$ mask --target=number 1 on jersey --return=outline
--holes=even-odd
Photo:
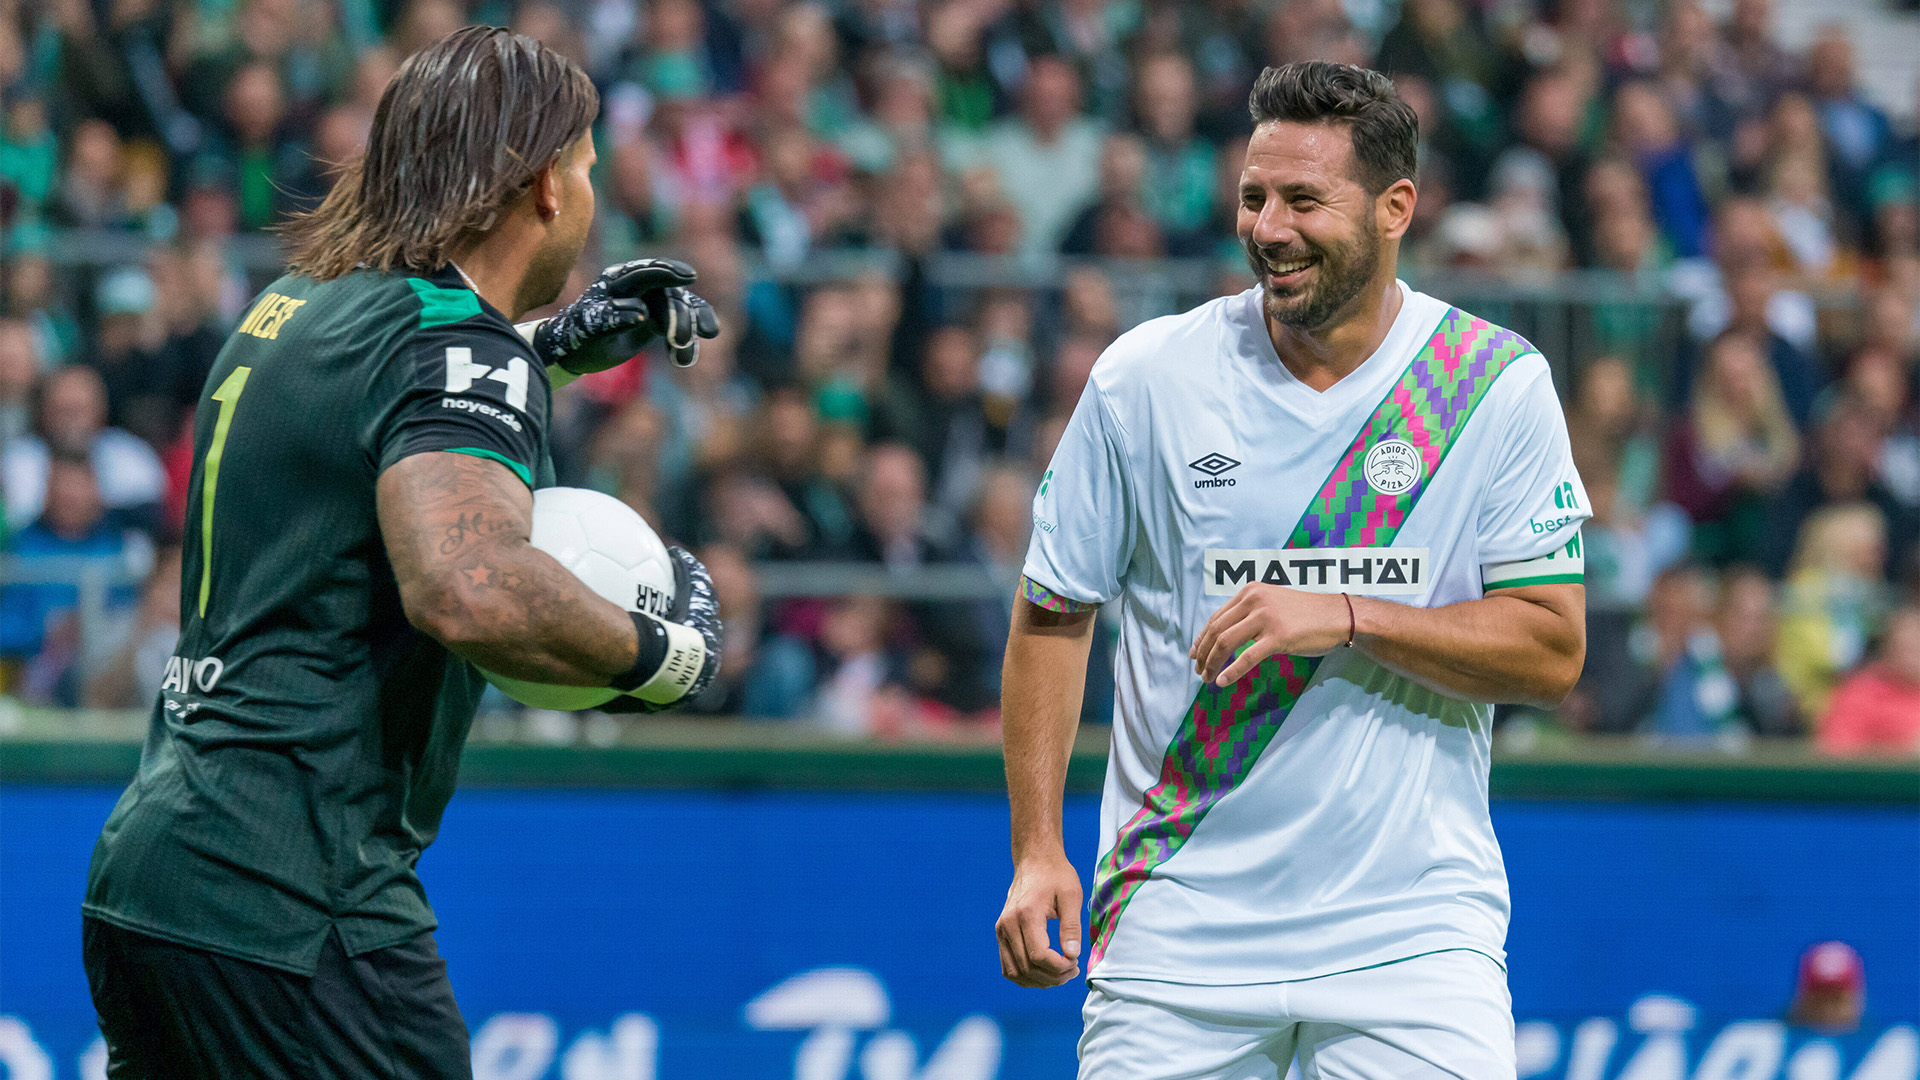
[[[251,372],[251,367],[242,366],[234,369],[212,394],[212,400],[221,403],[203,469],[201,538],[202,554],[198,603],[198,614],[205,617],[210,588],[213,511],[218,475],[235,408]]]

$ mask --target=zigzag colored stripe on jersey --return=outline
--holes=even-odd
[[[1099,605],[1075,600],[1058,594],[1023,575],[1020,581],[1019,595],[1036,606],[1049,611],[1061,613],[1077,613],[1096,609]]]
[[[1387,544],[1430,481],[1454,440],[1492,382],[1510,361],[1535,349],[1519,335],[1453,308],[1443,317],[1433,337],[1376,410],[1328,478],[1289,538],[1287,547],[1372,546]],[[1363,476],[1365,456],[1376,444],[1396,438],[1410,442],[1420,453],[1424,466],[1421,478],[1408,490],[1393,496],[1374,491]]]
[[[1520,336],[1453,307],[1369,419],[1315,496],[1287,542],[1288,547],[1388,546],[1486,392],[1511,360],[1535,350]],[[1229,688],[1203,684],[1163,759],[1159,782],[1145,793],[1141,809],[1119,830],[1115,845],[1099,863],[1091,906],[1092,940],[1090,967],[1102,958],[1122,912],[1138,888],[1183,845],[1214,805],[1238,787],[1279,730],[1323,658],[1281,655],[1267,658]],[[1362,475],[1366,453],[1389,438],[1402,438],[1418,449],[1425,467],[1419,482],[1396,497],[1374,491]]]

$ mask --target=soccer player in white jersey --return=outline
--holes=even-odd
[[[1415,208],[1416,117],[1381,73],[1317,61],[1264,71],[1249,98],[1255,126],[1241,177],[1238,230],[1259,283],[1254,289],[1131,329],[1097,363],[1034,502],[1035,529],[1006,656],[1003,707],[1015,874],[996,932],[1005,976],[1027,987],[1061,986],[1080,972],[1082,887],[1061,840],[1061,799],[1096,607],[1119,604],[1116,711],[1091,909],[1082,1080],[1278,1078],[1296,1057],[1306,1080],[1511,1079],[1516,1071],[1506,972],[1507,880],[1487,808],[1491,702],[1557,703],[1577,679],[1585,649],[1579,525],[1589,514],[1546,363],[1522,338],[1397,282],[1397,251]]]

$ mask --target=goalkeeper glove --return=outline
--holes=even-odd
[[[644,612],[631,612],[638,633],[639,651],[634,668],[612,684],[624,694],[601,708],[607,712],[655,712],[667,710],[706,691],[719,667],[723,631],[711,578],[703,564],[685,548],[670,544],[667,550],[674,560],[676,591],[674,606],[665,620]]]
[[[676,260],[641,259],[609,267],[572,302],[548,319],[518,327],[531,343],[543,364],[556,365],[576,376],[601,371],[627,361],[655,336],[663,338],[674,364],[684,367],[695,363],[698,353],[698,338],[714,338],[720,329],[712,306],[686,288],[698,277],[692,267]]]

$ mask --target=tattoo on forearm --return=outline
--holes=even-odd
[[[467,658],[488,667],[552,681],[592,681],[618,673],[632,658],[632,625],[624,613],[597,597],[550,557],[530,546],[531,500],[524,486],[495,464],[464,455],[441,453],[406,458],[382,476],[381,526],[397,581],[410,604],[430,606],[434,614],[460,623]]]
[[[452,555],[461,549],[471,537],[483,536],[490,532],[510,528],[488,520],[484,511],[477,511],[470,514],[462,512],[452,524],[447,526],[440,547],[441,555]]]

